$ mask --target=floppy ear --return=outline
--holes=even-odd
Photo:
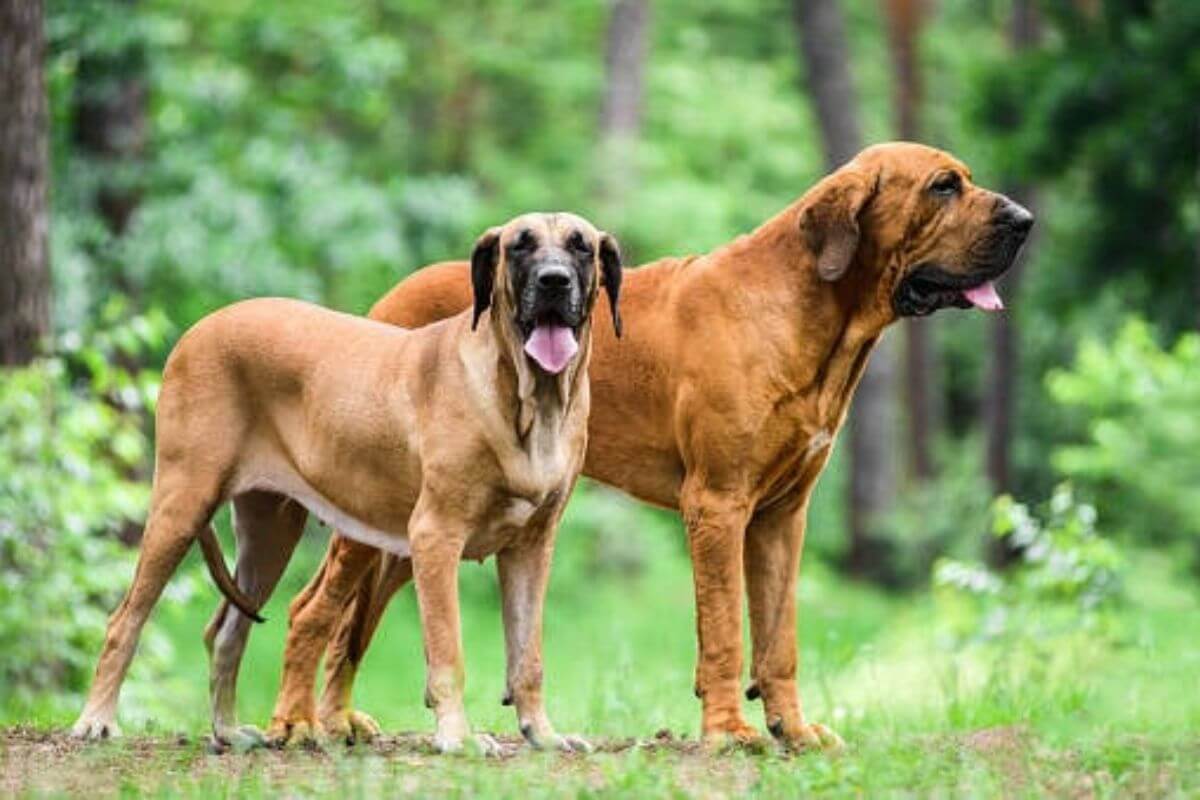
[[[832,282],[842,277],[852,261],[859,245],[860,231],[858,219],[863,209],[877,191],[877,176],[854,167],[847,166],[828,176],[812,190],[815,196],[805,207],[801,214],[800,227],[810,247],[817,255],[817,273],[823,280]]]
[[[476,329],[480,316],[491,305],[496,269],[499,253],[500,227],[494,227],[482,234],[477,241],[471,254],[471,274],[474,303],[472,330]]]
[[[602,233],[600,239],[599,254],[602,280],[609,302],[615,334],[619,339],[622,334],[622,323],[618,307],[622,276],[622,259],[618,243],[614,237],[607,233]]]

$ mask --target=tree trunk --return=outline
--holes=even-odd
[[[878,535],[878,522],[893,506],[897,493],[899,466],[896,447],[898,422],[896,390],[896,375],[898,363],[897,340],[883,337],[876,347],[856,391],[849,420],[850,466],[848,523],[851,542],[846,557],[846,568],[851,574],[881,583],[893,583],[896,575],[892,564],[889,541]]]
[[[101,167],[101,180],[95,191],[95,206],[108,229],[115,237],[123,234],[140,199],[141,189],[136,176],[141,172],[135,167],[145,148],[145,49],[140,39],[132,36],[122,48],[87,51],[79,60],[74,88],[72,137],[79,150]],[[138,0],[109,0],[113,6],[108,13],[128,15]]]
[[[849,547],[845,565],[852,574],[879,579],[888,573],[885,542],[875,533],[878,521],[894,504],[897,481],[894,414],[895,350],[885,338],[875,350],[855,395],[849,421]],[[794,0],[793,7],[807,88],[823,138],[827,166],[831,171],[851,158],[863,147],[843,20],[837,0]]]
[[[1195,262],[1194,267],[1193,285],[1195,314],[1194,321],[1196,328],[1200,331],[1200,229],[1196,234],[1194,258]],[[1197,152],[1200,153],[1200,115],[1196,120],[1196,137]],[[1200,163],[1198,163],[1196,178],[1196,186],[1197,194],[1200,195]]]
[[[0,0],[0,365],[23,365],[36,355],[39,342],[50,333],[50,279],[47,235],[48,123],[43,71],[43,8],[41,0]]]
[[[831,171],[851,159],[863,146],[856,104],[856,95],[849,70],[849,57],[841,12],[836,0],[793,0],[794,18],[798,29],[800,49],[804,64],[806,82],[823,138],[827,166]]]
[[[607,32],[605,56],[606,84],[599,117],[600,159],[599,191],[603,206],[616,206],[635,182],[634,148],[641,127],[649,18],[649,0],[618,0],[613,4]]]
[[[1001,493],[1014,491],[1011,457],[1019,363],[1019,332],[1013,310],[992,316],[990,337],[991,361],[985,394],[986,460],[989,481],[994,492]],[[1011,47],[1018,53],[1036,45],[1039,37],[1039,24],[1032,0],[1014,0],[1010,37]],[[1001,282],[1002,293],[1010,304],[1017,299],[1025,262],[1034,242],[1030,241]],[[1012,562],[1018,554],[1002,542],[989,538],[989,555],[994,564],[1002,566]],[[1008,193],[1015,200],[1036,213],[1036,194],[1032,186],[1016,185],[1010,187]]]
[[[932,443],[937,415],[935,408],[939,394],[937,383],[936,356],[932,346],[932,318],[905,320],[905,403],[907,411],[908,457],[910,472],[917,480],[923,481],[933,477],[935,470],[932,453]],[[884,9],[888,23],[888,37],[893,66],[893,108],[897,138],[916,142],[921,137],[920,110],[923,95],[919,63],[918,43],[924,13],[921,0],[884,0]]]

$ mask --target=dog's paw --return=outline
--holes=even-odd
[[[533,725],[521,725],[521,733],[533,749],[547,751],[559,751],[569,753],[591,753],[593,748],[585,739],[576,735],[561,735],[549,729],[538,732]]]
[[[213,739],[220,746],[229,748],[238,753],[242,753],[268,745],[268,737],[254,725],[221,725],[214,726]]]
[[[845,750],[845,742],[836,732],[821,723],[803,723],[787,726],[780,718],[769,723],[768,727],[772,734],[786,750],[793,752],[823,752],[830,755],[839,754]]]
[[[272,746],[285,748],[300,747],[319,747],[326,738],[324,730],[318,722],[310,720],[299,720],[289,721],[277,719],[273,721],[266,734],[266,739]]]
[[[557,747],[564,752],[588,754],[593,752],[593,747],[587,740],[580,736],[572,734],[558,735]]]
[[[766,752],[769,745],[768,740],[755,728],[744,722],[736,722],[728,727],[704,732],[702,741],[705,751],[711,754],[720,754],[738,750],[754,753]]]
[[[489,758],[500,758],[509,754],[510,750],[491,735],[482,733],[472,735],[469,740],[473,754]]]
[[[434,748],[437,753],[445,755],[457,754],[463,752],[465,739],[461,734],[439,731],[434,735],[433,744]]]
[[[359,743],[370,743],[382,734],[382,729],[372,717],[362,712],[350,710],[332,715],[323,720],[323,727],[330,738],[343,741],[348,745]]]
[[[120,737],[121,731],[113,718],[100,715],[93,715],[84,713],[71,729],[71,737],[75,739],[94,741]]]

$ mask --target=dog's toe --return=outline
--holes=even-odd
[[[814,723],[811,726],[820,741],[822,750],[829,754],[837,754],[843,752],[846,747],[845,741],[836,732],[824,725],[819,723]]]
[[[289,722],[278,720],[272,723],[265,736],[266,740],[273,746],[286,748],[319,746],[326,737],[323,728],[316,722],[305,720],[298,720]]]
[[[587,740],[577,735],[567,735],[560,737],[562,741],[562,749],[566,752],[570,752],[587,754],[593,752],[593,748]]]
[[[322,728],[315,722],[304,721],[294,724],[285,745],[291,747],[299,747],[318,746],[325,737]]]
[[[73,739],[95,741],[121,737],[121,731],[114,721],[97,718],[83,717],[73,727],[71,733]]]
[[[506,748],[496,739],[492,736],[487,734],[476,734],[470,738],[475,750],[481,755],[488,758],[499,758],[506,755]]]
[[[267,738],[263,732],[254,725],[239,725],[228,733],[227,744],[236,752],[240,753],[267,746]]]
[[[382,734],[382,730],[373,718],[364,713],[356,711],[343,711],[323,718],[322,723],[326,733],[332,739],[344,741],[348,745],[353,745],[357,743],[369,743]]]
[[[593,750],[591,746],[584,738],[574,735],[560,735],[552,731],[546,733],[536,734],[526,728],[522,732],[530,746],[535,750],[546,751],[559,751],[565,753],[589,753]]]
[[[719,730],[706,733],[703,738],[703,745],[705,750],[713,754],[725,753],[737,750],[753,753],[767,752],[769,741],[751,726],[740,726],[733,730]]]
[[[462,752],[463,748],[463,739],[460,737],[439,733],[435,734],[433,744],[436,751],[441,754],[448,755]]]
[[[348,716],[348,721],[351,735],[354,741],[368,743],[382,735],[382,729],[372,717],[365,713],[358,711],[351,711]]]
[[[844,751],[846,746],[844,740],[830,728],[820,723],[801,723],[791,726],[785,726],[781,721],[768,726],[772,733],[784,748],[793,752],[823,752],[829,755],[835,755]]]

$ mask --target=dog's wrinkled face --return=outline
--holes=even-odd
[[[1011,266],[1035,219],[1029,211],[1001,194],[973,185],[968,167],[945,152],[917,144],[893,143],[869,148],[823,182],[805,221],[817,232],[818,271],[826,280],[836,280],[859,255],[888,266],[879,276],[879,289],[887,293],[896,316],[922,316],[947,307],[999,310],[1004,306],[992,282]]]
[[[520,337],[527,357],[547,374],[559,374],[578,353],[580,334],[594,307],[598,287],[602,281],[609,296],[615,328],[620,335],[620,320],[617,308],[621,275],[621,259],[615,239],[574,214],[564,213],[531,213],[516,218],[502,226],[488,230],[477,242],[472,258],[472,275],[475,300],[474,324],[485,309],[492,305],[494,317],[506,317]]]

